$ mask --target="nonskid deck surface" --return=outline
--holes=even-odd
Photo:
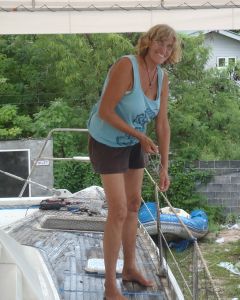
[[[103,236],[103,232],[82,232],[78,230],[74,231],[46,229],[41,228],[42,219],[51,216],[51,218],[60,216],[64,219],[71,219],[71,213],[66,212],[40,211],[35,214],[28,217],[14,225],[7,226],[6,230],[13,237],[22,244],[32,246],[39,249],[51,273],[62,300],[98,300],[103,299],[104,287],[104,275],[88,273],[85,270],[88,259],[95,258],[103,258],[103,247],[102,242]],[[151,253],[150,255],[150,248],[145,239],[142,235],[137,235],[137,264],[142,273],[149,279],[155,281],[155,287],[151,288],[144,288],[137,284],[133,283],[122,283],[121,277],[117,278],[118,287],[128,299],[151,300],[157,299],[162,300],[166,298],[162,285],[157,274],[157,258]],[[122,250],[119,257],[122,258]],[[76,223],[77,216],[74,216],[75,220]]]

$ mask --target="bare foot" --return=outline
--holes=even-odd
[[[123,296],[115,286],[106,286],[105,284],[105,289],[104,300],[127,300],[127,298]]]
[[[134,269],[126,271],[123,270],[122,274],[122,278],[123,282],[125,281],[129,282],[129,281],[138,283],[139,284],[145,287],[152,287],[154,286],[154,282],[150,280],[147,280],[138,270]]]

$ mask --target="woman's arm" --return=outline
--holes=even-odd
[[[133,73],[131,61],[127,58],[122,58],[113,66],[110,72],[109,76],[109,80],[101,101],[99,109],[99,117],[114,127],[138,139],[140,142],[144,150],[149,153],[156,153],[158,149],[151,139],[149,138],[143,133],[130,126],[121,118],[116,114],[115,109],[118,103],[124,95],[126,91],[132,90],[133,84]]]
[[[169,187],[170,183],[168,175],[168,158],[169,154],[170,136],[170,128],[168,118],[168,98],[169,92],[168,81],[168,77],[167,73],[164,73],[163,83],[161,95],[161,101],[160,110],[156,119],[156,134],[158,141],[159,147],[159,151],[161,158],[160,182],[160,188],[162,191],[166,191]]]

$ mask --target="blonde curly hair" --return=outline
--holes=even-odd
[[[169,26],[170,25],[162,24],[158,24],[149,29],[149,30],[140,37],[137,44],[136,49],[137,54],[143,57],[145,57],[148,51],[148,49],[152,41],[155,40],[159,41],[168,38],[173,38],[174,41],[172,53],[171,54],[164,64],[174,64],[180,61],[182,52],[181,49],[181,43],[174,29]]]

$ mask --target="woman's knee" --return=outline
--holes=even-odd
[[[123,206],[118,206],[113,209],[109,209],[108,214],[108,218],[113,220],[114,222],[123,223],[124,223],[125,220],[127,216],[127,207]]]
[[[136,212],[137,213],[140,207],[141,203],[141,196],[139,195],[134,195],[129,198],[128,199],[128,211],[132,212]]]

